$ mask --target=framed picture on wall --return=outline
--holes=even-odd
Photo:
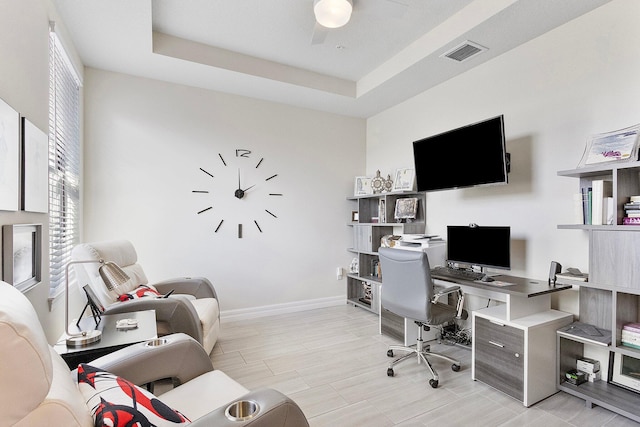
[[[23,181],[22,194],[22,209],[26,211],[44,213],[48,213],[48,135],[37,127],[24,117],[22,117],[22,140],[23,158],[22,177]]]
[[[0,210],[11,211],[17,211],[19,208],[19,182],[20,134],[19,130],[20,124],[19,113],[1,99],[0,100]]]
[[[415,187],[415,169],[397,169],[395,172],[392,191],[413,191]]]
[[[2,229],[3,239],[3,248],[2,252],[3,264],[3,281],[11,284],[23,292],[27,291],[36,285],[41,281],[41,272],[42,224],[14,224],[12,225],[3,225]]]

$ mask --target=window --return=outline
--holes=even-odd
[[[50,33],[50,85],[49,158],[49,242],[50,264],[50,298],[54,297],[64,290],[66,264],[70,261],[71,250],[79,241],[80,194],[79,188],[80,170],[80,81],[60,41],[53,30]]]

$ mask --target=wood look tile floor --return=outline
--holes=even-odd
[[[424,366],[408,361],[396,366],[394,377],[387,377],[386,372],[389,359],[386,355],[387,345],[398,341],[378,333],[378,317],[366,310],[346,305],[249,320],[223,322],[220,336],[211,357],[215,368],[221,370],[249,389],[268,387],[276,389],[292,398],[302,408],[312,427],[443,426],[577,426],[584,427],[599,426],[618,427],[639,425],[632,421],[600,407],[587,409],[582,399],[560,392],[528,408],[511,398],[481,383],[471,380],[471,351],[460,346],[432,343],[432,350],[449,354],[462,361],[462,370],[453,373],[448,362],[433,358],[433,363],[440,376],[440,386],[435,390],[428,385],[430,376]]]

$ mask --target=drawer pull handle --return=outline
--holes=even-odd
[[[504,348],[504,345],[493,341],[489,341],[489,343],[495,346],[502,348]]]
[[[515,353],[515,357],[518,358],[520,357],[520,354],[519,353]]]
[[[495,321],[489,320],[489,322],[495,325],[499,326],[504,327],[505,325],[501,323]]]

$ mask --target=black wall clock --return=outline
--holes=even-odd
[[[236,149],[234,153],[228,155],[219,153],[217,163],[210,167],[199,167],[200,172],[212,183],[207,187],[213,187],[214,182],[216,190],[208,189],[195,189],[191,192],[203,195],[203,208],[197,211],[197,215],[217,215],[214,232],[218,233],[227,222],[231,222],[234,218],[224,217],[218,212],[217,205],[232,206],[231,212],[235,212],[250,207],[248,203],[243,203],[260,194],[267,197],[267,203],[271,197],[282,197],[283,193],[275,192],[272,188],[279,175],[271,173],[261,174],[264,157],[256,156],[252,151],[245,149]],[[259,232],[263,232],[260,222],[264,219],[278,218],[273,209],[265,206],[254,212],[251,227]],[[238,239],[243,237],[243,222],[235,221]],[[223,204],[222,199],[227,199]]]

